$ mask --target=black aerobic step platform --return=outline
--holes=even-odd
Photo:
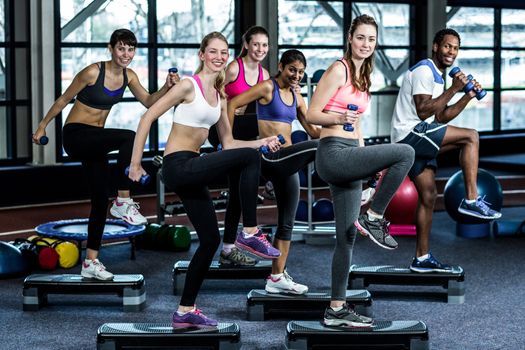
[[[23,311],[37,311],[43,306],[47,304],[48,298],[48,294],[116,294],[123,298],[123,311],[139,311],[144,308],[146,300],[145,281],[143,276],[139,274],[115,275],[113,281],[104,281],[84,278],[80,275],[66,274],[51,275],[38,274],[29,276],[24,280],[23,291]]]
[[[249,292],[247,296],[247,319],[251,321],[262,321],[273,316],[278,317],[285,317],[289,319],[293,316],[304,318],[312,318],[321,319],[327,306],[329,305],[330,297],[329,293],[308,293],[304,295],[279,294],[269,293],[264,290],[256,289]],[[372,316],[372,299],[370,293],[366,290],[347,290],[346,297],[347,303],[355,305],[355,310],[359,313],[368,316]]]
[[[387,349],[391,350],[396,349],[425,350],[429,350],[428,335],[428,331],[425,323],[418,321],[375,321],[373,326],[369,328],[359,328],[325,327],[318,321],[292,321],[288,323],[286,331],[285,349],[290,350],[325,349]]]
[[[198,329],[199,328],[173,329],[170,323],[107,323],[100,326],[97,332],[97,350],[138,349],[209,349],[232,350],[240,349],[240,327],[235,323],[219,323],[216,328]]]
[[[265,280],[271,273],[272,263],[271,261],[259,261],[253,266],[221,266],[218,261],[213,261],[206,275],[205,279],[228,280],[257,279]],[[175,263],[173,270],[173,294],[177,295],[182,293],[186,273],[188,269],[189,261],[179,261]]]
[[[413,272],[408,268],[389,265],[372,266],[366,265],[353,265],[350,267],[349,280],[349,289],[365,288],[372,284],[397,285],[414,285],[441,286],[447,290],[446,294],[448,303],[457,304],[463,304],[465,299],[464,270],[459,266],[452,266],[451,272],[441,272],[423,273]]]

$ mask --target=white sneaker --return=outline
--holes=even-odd
[[[292,277],[288,274],[286,270],[285,270],[282,276],[278,279],[274,279],[270,276],[267,277],[265,289],[268,293],[276,293],[295,294],[299,295],[308,293],[308,286],[294,282]]]
[[[131,200],[130,202],[120,202],[116,199],[115,199],[110,210],[111,215],[117,218],[123,219],[123,220],[132,225],[142,225],[147,223],[147,220],[138,210],[140,207],[138,203]]]
[[[82,265],[81,276],[87,278],[92,278],[100,280],[112,280],[114,276],[111,272],[107,271],[104,265],[97,259],[93,260],[85,259]]]

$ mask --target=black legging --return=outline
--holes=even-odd
[[[109,129],[78,123],[67,123],[63,129],[63,146],[68,155],[74,159],[82,162],[83,171],[88,181],[90,191],[91,207],[88,226],[87,248],[99,251],[106,221],[109,197],[108,193],[109,175],[107,153],[118,150],[117,166],[118,182],[118,191],[125,191],[130,189],[131,180],[125,174],[125,168],[130,164],[135,132],[124,129]]]
[[[318,140],[311,140],[302,142],[283,148],[276,152],[267,154],[262,156],[262,175],[273,183],[275,192],[278,211],[278,220],[275,238],[287,241],[291,240],[295,217],[299,199],[299,181],[297,172],[311,162],[315,160],[315,155],[318,144]],[[238,187],[239,179],[234,174],[229,175],[229,196],[225,219],[224,237],[223,239],[224,243],[234,243],[241,212]]]
[[[258,183],[260,168],[260,158],[257,150],[249,148],[241,148],[200,155],[190,151],[180,151],[166,155],[163,160],[162,175],[166,186],[177,193],[181,200],[185,210],[196,231],[200,244],[189,264],[184,287],[180,303],[183,306],[193,306],[199,290],[217,249],[220,243],[220,235],[215,210],[207,185],[218,177],[230,174],[238,174],[239,179],[240,199],[243,209],[243,223],[245,227],[252,227],[257,225],[256,211]]]

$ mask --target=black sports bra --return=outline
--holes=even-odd
[[[104,86],[105,72],[105,62],[101,62],[100,71],[95,84],[87,86],[78,93],[77,98],[79,101],[88,106],[97,109],[108,110],[122,99],[125,89],[129,85],[126,70],[124,67],[123,72],[124,78],[122,87],[116,90],[109,90]]]

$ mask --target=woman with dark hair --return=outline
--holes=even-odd
[[[371,76],[378,32],[378,26],[374,19],[367,15],[360,15],[353,20],[347,37],[348,43],[346,52],[343,58],[333,63],[321,77],[314,94],[307,115],[308,122],[322,125],[321,136],[316,158],[316,169],[321,178],[329,184],[333,201],[336,225],[336,243],[332,263],[332,286],[330,306],[325,311],[324,324],[331,326],[371,327],[373,319],[357,314],[351,305],[346,305],[346,292],[354,242],[357,230],[385,249],[396,249],[397,243],[388,233],[388,224],[383,215],[388,204],[408,172],[414,160],[414,151],[410,146],[399,144],[385,144],[364,147],[364,141],[360,125],[360,116],[368,106],[370,99]],[[362,180],[373,176],[384,169],[388,170],[366,213],[359,217],[362,189]],[[359,108],[355,111],[349,109],[351,103]]]
[[[285,268],[290,246],[295,217],[299,199],[299,180],[298,171],[314,160],[318,141],[306,141],[291,145],[292,122],[297,119],[312,138],[318,138],[320,129],[306,123],[306,104],[302,96],[294,91],[294,87],[298,85],[302,78],[306,67],[306,60],[303,54],[297,50],[288,50],[283,53],[279,65],[279,73],[275,77],[260,83],[229,101],[228,106],[228,116],[233,125],[240,118],[234,119],[235,110],[239,107],[256,101],[258,124],[260,135],[265,136],[279,134],[283,136],[286,142],[278,152],[263,154],[261,170],[263,176],[273,182],[276,197],[278,212],[277,228],[273,244],[281,252],[281,256],[273,260],[272,273],[267,279],[266,290],[271,293],[282,293],[303,294],[308,291],[308,286],[294,282]],[[234,239],[240,216],[239,193],[238,178],[230,177],[230,194],[226,213],[224,235],[225,241]],[[238,238],[235,244],[242,249],[246,248],[242,241]]]
[[[113,151],[118,151],[117,165],[118,183],[118,197],[114,200],[110,211],[113,216],[120,218],[133,225],[146,224],[147,220],[138,211],[139,205],[130,198],[130,181],[125,174],[125,168],[129,165],[135,133],[130,130],[103,128],[112,106],[121,100],[127,86],[132,93],[145,107],[149,107],[163,95],[179,80],[178,75],[169,72],[163,87],[151,95],[141,84],[136,73],[128,67],[136,53],[137,40],[133,32],[126,29],[118,29],[112,33],[108,47],[112,60],[94,63],[86,67],[77,74],[68,88],[53,104],[39,125],[32,138],[34,143],[39,144],[41,137],[46,135],[45,128],[67,105],[74,97],[77,97],[63,127],[63,146],[68,155],[73,159],[81,161],[85,175],[88,180],[91,194],[91,209],[88,226],[87,253],[80,272],[83,277],[105,280],[113,280],[113,274],[106,270],[103,264],[98,260],[98,256],[107,215],[108,197],[107,189],[109,181],[108,161],[107,154]]]
[[[230,124],[227,117],[226,96],[224,90],[224,70],[229,56],[227,39],[220,33],[212,32],[203,38],[199,52],[200,65],[193,76],[183,79],[144,114],[140,121],[134,143],[129,175],[132,180],[139,181],[144,172],[140,164],[145,143],[152,123],[172,107],[176,106],[171,130],[167,141],[163,159],[162,176],[167,186],[179,195],[190,220],[195,228],[200,244],[190,262],[180,303],[174,314],[172,323],[175,328],[191,326],[212,327],[217,325],[217,321],[207,317],[195,307],[195,301],[199,290],[220,242],[220,235],[214,206],[207,185],[224,174],[233,174],[240,179],[239,183],[243,213],[243,230],[238,234],[255,250],[264,252],[270,257],[278,257],[281,253],[271,245],[257,228],[256,207],[260,159],[257,147],[268,146],[271,151],[278,151],[279,143],[276,136],[250,141],[239,141],[232,137]],[[200,155],[198,151],[207,138],[210,126],[216,124],[223,151]]]

